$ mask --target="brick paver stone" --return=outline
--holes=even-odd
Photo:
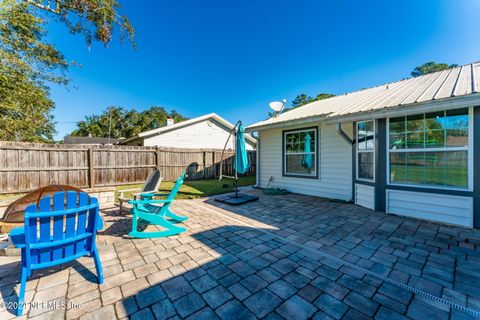
[[[275,295],[267,289],[264,289],[247,299],[244,303],[250,311],[258,317],[262,318],[272,311],[283,302]]]
[[[355,292],[350,292],[347,296],[343,301],[343,302],[360,311],[370,317],[374,315],[378,307],[378,303],[374,302],[374,301],[363,296]]]
[[[118,301],[122,299],[122,293],[119,287],[115,287],[113,288],[102,292],[101,296],[102,302],[104,306],[111,304]]]
[[[59,271],[49,275],[48,276],[44,276],[39,279],[37,287],[37,290],[43,290],[48,288],[55,287],[68,282],[70,270],[66,269],[66,270]]]
[[[238,283],[231,285],[228,289],[236,299],[242,301],[251,295],[251,293],[240,284]]]
[[[86,314],[90,314],[94,312],[96,310],[102,307],[102,305],[100,299],[95,299],[90,301],[89,301],[81,305],[81,308],[76,308],[68,309],[66,313],[66,318],[69,319],[74,319]]]
[[[157,319],[166,319],[175,315],[176,313],[174,306],[171,303],[168,299],[164,299],[154,304],[151,308],[153,312]]]
[[[156,285],[154,286],[149,287],[146,289],[141,291],[135,295],[135,298],[140,309],[155,303],[165,298],[166,298],[166,294],[160,286],[161,285]]]
[[[376,288],[362,281],[347,275],[343,275],[338,281],[339,284],[354,291],[363,295],[367,297],[372,297],[376,290]]]
[[[134,269],[134,272],[137,278],[140,278],[155,272],[159,270],[155,264],[156,263],[150,263]]]
[[[445,320],[449,318],[448,313],[432,307],[432,306],[416,300],[415,300],[408,306],[407,316],[413,319],[419,320],[422,319],[432,319]]]
[[[271,283],[281,278],[282,276],[282,274],[281,274],[270,267],[268,267],[259,271],[257,274],[260,277],[264,280],[270,283]]]
[[[185,317],[201,309],[206,306],[205,302],[198,293],[193,292],[176,300],[173,304],[178,313],[181,317]]]
[[[307,285],[310,281],[310,279],[303,275],[297,272],[290,272],[286,277],[285,275],[284,280],[292,285],[298,289],[300,289]]]
[[[182,277],[177,277],[170,280],[161,283],[162,288],[164,289],[167,295],[170,299],[175,300],[193,291],[193,289],[187,281]]]
[[[380,293],[376,293],[372,299],[381,305],[385,306],[397,312],[402,314],[405,313],[406,309],[406,305],[399,302],[384,295]]]
[[[94,312],[91,312],[80,317],[80,320],[98,320],[109,319],[113,319],[116,317],[114,307],[115,306],[111,305],[99,309]]]
[[[206,307],[202,309],[193,314],[186,319],[188,320],[214,320],[219,319],[217,315],[215,313],[211,308]]]
[[[100,297],[100,291],[98,290],[95,290],[88,292],[70,299],[68,299],[68,303],[72,305],[79,305],[95,299],[99,299]],[[116,289],[119,291],[121,290],[118,288],[113,288]],[[120,295],[121,297],[121,293],[120,291]]]
[[[337,299],[342,300],[349,293],[349,289],[346,288],[336,283],[331,280],[321,276],[311,282],[312,285],[324,292],[329,294]]]
[[[97,289],[97,288],[100,289],[100,287],[97,283],[88,281],[81,281],[83,282],[78,282],[74,284],[69,284],[68,287],[68,298],[70,298],[86,293],[90,292]]]
[[[350,308],[347,312],[342,318],[342,320],[369,320],[373,318],[368,316],[367,316],[363,313],[352,308]]]
[[[402,303],[407,304],[409,303],[413,295],[411,292],[401,288],[389,283],[385,283],[379,288],[378,292],[390,298],[398,301]]]
[[[104,291],[114,287],[120,286],[135,279],[135,275],[134,275],[133,271],[129,270],[121,273],[104,279],[104,283],[100,286],[99,287],[101,291]]]
[[[316,309],[315,307],[303,299],[296,295],[294,295],[289,299],[279,306],[276,311],[287,320],[295,320],[308,319],[315,313]]]
[[[343,316],[348,309],[348,306],[346,305],[342,302],[331,296],[327,294],[322,294],[314,303],[317,307],[334,318],[339,319]]]
[[[131,320],[155,320],[155,316],[154,316],[149,308],[145,308],[133,314],[129,317],[130,319]]]
[[[252,293],[255,293],[268,286],[268,283],[262,279],[258,276],[254,274],[255,275],[251,275],[244,279],[239,282],[241,284],[248,290]]]
[[[255,315],[251,313],[248,309],[236,300],[231,300],[217,309],[216,312],[219,317],[223,320],[245,320],[256,319]]]
[[[290,285],[290,284],[283,280],[279,280],[275,282],[268,286],[269,291],[270,290],[278,296],[283,299],[286,299],[296,293],[297,289]]]
[[[126,297],[134,295],[139,292],[140,292],[145,289],[147,289],[150,285],[144,276],[143,278],[137,279],[121,285],[121,290],[124,296]]]
[[[190,282],[192,286],[197,292],[202,293],[218,285],[217,281],[210,275],[207,274]]]
[[[205,300],[210,307],[214,309],[220,306],[233,297],[227,289],[226,289],[222,286],[217,286],[202,295]]]
[[[386,307],[380,307],[380,308],[375,316],[375,319],[378,320],[407,320],[408,318],[399,313],[396,312]]]

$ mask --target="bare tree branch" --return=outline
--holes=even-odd
[[[33,0],[26,0],[27,3],[36,7],[53,13],[58,14],[60,13],[59,6],[60,4],[58,0],[51,0],[43,1],[43,3],[47,2],[47,4],[42,4],[41,1]],[[54,3],[54,5],[52,8],[51,4]]]

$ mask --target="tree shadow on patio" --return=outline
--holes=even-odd
[[[50,289],[55,290],[56,287],[69,284],[70,274],[70,268],[74,269],[79,277],[89,282],[97,284],[97,275],[87,266],[94,263],[92,258],[86,258],[92,261],[83,259],[82,262],[76,260],[53,267],[44,269],[34,270],[31,277],[27,282],[26,303],[24,315],[28,313],[27,312],[34,303],[30,304],[31,301],[39,303],[40,306],[48,301],[36,301],[32,294],[32,290],[36,290],[39,285],[35,282],[43,279],[43,283],[47,285],[44,290]],[[1,304],[0,311],[7,310],[11,315],[16,315],[16,309],[18,301],[18,287],[20,280],[20,261],[6,264],[0,266],[0,299],[3,303]],[[58,277],[61,272],[65,273],[65,277],[61,277],[66,281],[61,280],[57,283],[58,279],[54,279],[52,286],[48,286],[48,277]],[[58,298],[64,300],[64,296]]]
[[[166,319],[172,317],[194,319],[256,319],[261,318],[284,319],[305,319],[332,316],[353,319],[393,317],[406,314],[410,305],[421,306],[424,313],[448,317],[450,310],[409,291],[345,266],[325,257],[304,251],[301,247],[271,236],[255,228],[239,226],[223,226],[191,235],[194,241],[181,244],[172,251],[168,248],[157,254],[163,257],[155,263],[160,269],[123,285],[121,291],[135,289],[116,305],[117,316],[135,319]],[[180,247],[198,241],[203,245],[184,252]],[[469,317],[457,310],[452,310],[452,315]],[[212,248],[216,254],[211,256]]]
[[[373,211],[356,205],[336,202],[314,197],[295,194],[283,196],[263,196],[259,190],[253,190],[255,194],[260,196],[260,201],[236,207],[217,202],[212,198],[205,199],[203,204],[220,213],[254,226],[259,223],[276,227],[271,232],[298,244],[304,245],[334,257],[361,267],[367,270],[429,293],[435,296],[451,299],[451,294],[467,297],[455,301],[464,307],[471,306],[480,311],[480,292],[476,284],[480,282],[480,233],[475,230]]]
[[[191,234],[192,241],[183,244],[194,243],[200,244],[185,252],[165,250],[164,255],[158,252],[158,256],[166,256],[155,263],[158,267],[165,266],[165,268],[147,275],[148,287],[122,299],[121,316],[148,318],[166,319],[175,316],[182,318],[207,319],[225,318],[232,319],[253,319],[264,316],[280,306],[283,300],[271,292],[264,289],[272,282],[281,278],[282,274],[268,266],[288,256],[292,259],[290,267],[294,266],[295,255],[281,254],[279,249],[284,244],[254,228],[235,226],[226,226]],[[263,305],[256,315],[256,299],[250,299],[255,293],[259,293],[259,297],[270,297],[270,306]],[[315,307],[311,306],[309,315],[313,314]],[[285,260],[283,264],[290,265]]]

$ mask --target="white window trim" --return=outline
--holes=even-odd
[[[425,189],[434,189],[460,191],[473,192],[473,127],[474,123],[473,118],[473,107],[468,107],[469,124],[468,127],[468,147],[448,147],[416,149],[397,149],[392,152],[394,153],[409,152],[419,152],[452,151],[467,151],[468,167],[468,188],[451,187],[434,185],[429,185],[397,183],[390,183],[390,154],[393,150],[390,150],[390,133],[389,129],[390,123],[390,118],[387,118],[387,124],[386,133],[387,137],[386,142],[386,153],[387,157],[386,162],[387,165],[386,170],[386,186],[397,186],[418,188]],[[420,113],[407,113],[403,116],[415,115]],[[449,110],[461,109],[463,108],[456,108],[454,109],[448,109]],[[430,112],[422,112],[424,114]],[[394,118],[399,116],[395,116]]]
[[[356,180],[360,181],[371,182],[375,182],[376,172],[376,122],[373,118],[373,120],[365,120],[356,122],[355,126],[356,144],[355,150],[356,150],[355,154],[356,156],[355,163],[356,161],[355,167],[356,165]],[[367,150],[359,150],[358,147],[358,124],[360,123],[369,122],[372,121],[373,123],[373,133],[374,131],[373,140],[373,149]],[[359,177],[359,171],[358,158],[359,153],[373,153],[373,179],[363,178]]]
[[[318,140],[317,133],[319,129],[309,128],[308,129],[290,130],[283,132],[283,141],[282,145],[283,161],[283,175],[287,177],[293,177],[297,176],[299,177],[314,178],[318,177],[317,169],[318,170],[317,166],[319,162],[318,163],[317,155],[319,154],[318,145]],[[314,170],[313,174],[289,173],[287,171],[287,155],[304,155],[308,153],[302,152],[294,152],[286,153],[286,135],[288,134],[304,132],[309,132],[314,131],[315,143],[315,151],[309,153],[314,156],[315,161],[314,162],[314,166],[315,170]]]

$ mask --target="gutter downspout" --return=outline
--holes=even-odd
[[[336,131],[339,136],[340,136],[351,145],[353,145],[354,141],[344,132],[341,126],[341,123],[337,123],[336,126]]]
[[[258,130],[258,137],[256,137],[256,178],[256,182],[255,187],[258,188],[260,187],[260,133]]]
[[[336,126],[336,133],[346,141],[350,146],[351,144],[352,152],[352,175],[352,196],[350,200],[348,201],[353,203],[355,202],[354,198],[355,188],[355,180],[354,178],[356,173],[355,170],[355,164],[353,164],[355,160],[354,161],[355,157],[354,145],[355,141],[350,138],[347,134],[342,128],[341,123],[337,123]],[[356,134],[355,130],[355,127],[354,125],[353,132],[354,138]]]

